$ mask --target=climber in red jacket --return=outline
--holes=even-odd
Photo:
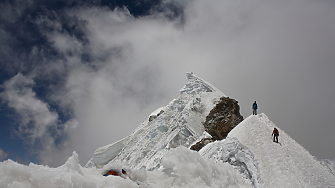
[[[273,138],[273,142],[276,142],[278,143],[278,140],[279,132],[275,127],[272,134],[274,137]],[[275,140],[276,140],[277,141],[275,141]]]

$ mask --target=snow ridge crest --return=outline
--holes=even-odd
[[[180,94],[186,93],[187,94],[193,95],[198,94],[205,92],[218,92],[225,96],[222,92],[209,83],[200,78],[193,74],[193,72],[187,72],[186,75],[188,79],[188,81],[184,87],[180,90]]]

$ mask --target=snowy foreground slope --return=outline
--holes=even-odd
[[[52,168],[40,165],[31,164],[27,166],[19,164],[10,160],[0,162],[0,187],[3,188],[83,188],[172,188],[220,188],[224,187],[231,188],[252,188],[251,184],[246,180],[228,164],[222,163],[215,163],[209,159],[201,157],[198,152],[192,151],[183,147],[178,147],[166,153],[162,162],[162,170],[152,171],[147,171],[143,169],[139,170],[127,170],[127,175],[125,179],[119,176],[110,176],[104,177],[102,174],[104,169],[88,168],[81,167],[78,161],[78,156],[75,152],[64,165],[57,168]],[[105,168],[120,169],[120,164],[113,164]]]
[[[296,142],[283,131],[281,130],[272,123],[265,114],[260,114],[258,115],[249,117],[242,122],[229,133],[227,137],[236,137],[239,141],[242,144],[251,150],[256,159],[258,160],[261,171],[262,180],[264,180],[264,187],[295,187],[293,188],[301,187],[308,188],[306,187],[314,188],[318,187],[322,188],[331,187],[335,187],[335,176],[323,165],[305,149]],[[280,131],[279,143],[273,142],[271,136],[274,126]]]

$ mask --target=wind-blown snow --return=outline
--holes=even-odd
[[[282,130],[272,123],[265,114],[260,114],[255,116],[251,115],[242,122],[229,133],[227,137],[235,137],[245,146],[250,149],[259,163],[261,168],[262,180],[263,178],[265,184],[264,187],[299,187],[308,188],[306,187],[314,188],[318,187],[322,188],[329,187],[335,187],[335,176],[329,171],[314,157],[306,150],[291,138]],[[278,143],[273,142],[271,135],[274,127],[278,129],[280,134]]]

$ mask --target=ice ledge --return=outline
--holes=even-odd
[[[212,160],[217,163],[220,162],[224,163],[228,163],[241,173],[245,178],[250,180],[254,188],[259,188],[264,187],[264,181],[261,172],[261,167],[258,161],[255,157],[251,150],[239,142],[238,138],[228,138],[221,141],[216,141],[207,145],[199,151],[199,154],[204,157]]]

